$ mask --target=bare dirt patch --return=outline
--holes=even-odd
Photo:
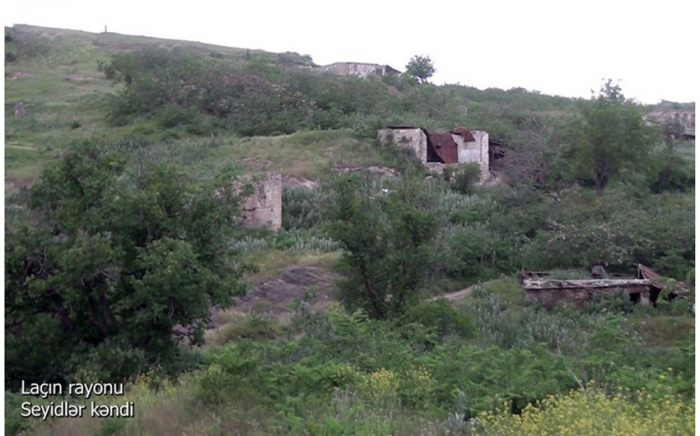
[[[18,71],[13,73],[12,74],[12,79],[22,79],[26,78],[33,77],[33,74],[26,73],[24,72]]]
[[[289,318],[293,310],[294,298],[301,299],[305,296],[307,290],[315,291],[316,299],[312,308],[319,309],[328,305],[332,298],[335,291],[334,284],[338,276],[324,268],[316,266],[294,265],[284,269],[279,273],[255,285],[244,297],[236,298],[235,310],[246,313],[268,313],[280,318]],[[225,324],[225,317],[220,309],[212,309],[211,319],[213,329]]]
[[[5,177],[5,194],[7,195],[18,191],[23,188],[27,188],[31,186],[33,182],[32,178],[9,177]]]
[[[66,81],[73,82],[81,82],[86,81],[91,79],[84,77],[86,76],[78,75],[68,75],[70,76],[66,76],[64,80]]]

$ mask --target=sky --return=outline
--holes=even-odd
[[[84,0],[59,1],[22,0],[3,3],[1,16],[5,26],[22,24],[100,32],[107,26],[108,32],[204,42],[219,45],[277,52],[291,51],[310,55],[318,65],[344,61],[387,64],[402,71],[413,55],[430,56],[437,71],[431,81],[436,84],[457,83],[482,89],[519,87],[545,94],[587,98],[608,78],[619,81],[625,95],[642,103],[653,104],[663,99],[678,102],[695,101],[698,95],[697,43],[700,18],[700,0],[635,1],[619,0],[541,0],[519,1],[480,0],[411,2],[390,0],[297,0],[291,1],[245,0],[179,2],[175,1],[123,0],[116,1]]]

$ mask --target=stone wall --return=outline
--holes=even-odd
[[[651,121],[655,121],[661,123],[672,121],[674,118],[678,120],[684,129],[683,136],[695,138],[695,110],[684,109],[659,108],[648,114],[645,118],[648,125]]]
[[[624,292],[628,294],[639,294],[641,304],[649,304],[650,300],[650,288],[647,286],[639,286],[637,287],[612,289],[588,289],[584,288],[576,289],[525,289],[525,297],[527,301],[536,301],[546,308],[551,309],[562,299],[580,306],[584,306],[586,302],[590,301],[594,294],[606,294],[611,295],[617,292]]]
[[[280,230],[282,223],[282,178],[280,174],[268,174],[258,179],[247,177],[247,182],[253,182],[254,186],[254,193],[243,202],[243,224],[250,227],[268,227],[274,231]]]
[[[421,129],[413,128],[407,129],[383,129],[378,132],[378,139],[383,144],[393,144],[401,147],[410,149],[414,152],[416,157],[425,165],[427,161],[427,138],[425,134]]]
[[[382,76],[388,74],[394,74],[398,71],[386,65],[362,63],[346,62],[341,62],[319,67],[323,70],[342,75],[353,75],[361,77],[366,77],[370,75],[378,75]]]
[[[458,163],[475,163],[479,164],[481,171],[481,180],[484,181],[489,177],[489,137],[488,133],[481,131],[473,131],[472,134],[475,140],[474,142],[464,142],[462,135],[452,135],[454,140],[458,146]]]

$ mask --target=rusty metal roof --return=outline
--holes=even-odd
[[[641,278],[646,279],[651,281],[653,286],[659,289],[666,289],[666,283],[662,282],[665,278],[648,267],[642,264],[638,264],[637,278]],[[684,283],[679,281],[677,283],[681,292],[687,291]]]
[[[471,132],[468,128],[460,126],[451,131],[451,133],[461,135],[464,137],[465,142],[474,142],[475,140]]]
[[[428,146],[438,156],[442,163],[458,163],[458,158],[457,145],[454,141],[450,132],[442,133],[438,133],[428,132]]]
[[[450,131],[441,133],[435,132],[431,132],[426,129],[412,126],[395,125],[391,125],[386,128],[393,129],[420,129],[426,135],[427,139],[428,153],[429,161],[438,161],[447,164],[458,163],[458,147],[452,135],[461,135],[465,142],[474,142],[475,139],[468,128],[460,126]]]
[[[449,164],[452,163],[458,163],[458,147],[452,135],[459,135],[463,136],[465,142],[472,142],[476,140],[468,129],[460,126],[448,132],[443,133],[429,132],[425,131],[428,138],[428,144],[443,163]]]

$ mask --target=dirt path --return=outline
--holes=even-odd
[[[464,298],[470,295],[473,291],[473,286],[461,290],[433,297],[426,301],[436,301],[440,299],[446,299],[452,301]]]
[[[5,146],[6,148],[10,148],[26,150],[31,150],[35,151],[38,149],[34,147],[17,145],[6,144]]]
[[[236,305],[233,309],[246,313],[269,313],[282,320],[291,318],[293,299],[303,297],[307,290],[312,289],[316,295],[316,299],[312,305],[312,310],[322,310],[329,305],[335,292],[334,282],[338,277],[333,273],[324,268],[316,266],[292,265],[284,269],[279,273],[254,286],[246,296],[236,299]],[[425,301],[435,301],[442,299],[453,301],[467,297],[472,293],[474,286],[462,290],[433,297]],[[222,317],[219,309],[212,309],[212,327],[217,328],[226,323]]]

